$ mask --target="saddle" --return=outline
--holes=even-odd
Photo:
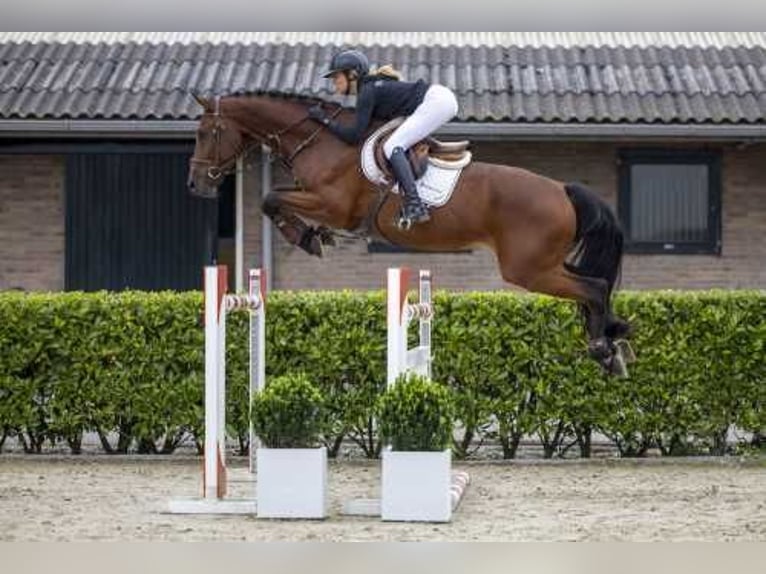
[[[470,141],[443,142],[432,137],[427,137],[411,147],[406,153],[416,179],[420,179],[426,172],[429,164],[434,160],[445,167],[455,167],[464,165],[470,154]],[[377,167],[391,180],[392,174],[383,150],[383,146],[393,132],[405,119],[401,118],[400,120],[391,122],[387,124],[375,143],[374,156]]]

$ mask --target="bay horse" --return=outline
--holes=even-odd
[[[368,182],[360,168],[360,147],[346,144],[308,116],[308,108],[316,104],[337,106],[331,116],[348,121],[349,110],[315,98],[264,93],[205,98],[192,94],[203,109],[196,133],[196,143],[188,175],[189,190],[195,195],[214,198],[225,174],[234,170],[237,158],[253,145],[265,145],[292,171],[298,190],[270,192],[262,201],[262,212],[271,219],[287,241],[313,255],[321,256],[323,244],[332,244],[333,229],[380,237],[393,244],[422,251],[451,251],[481,246],[494,252],[502,279],[527,290],[576,301],[583,315],[590,356],[608,373],[626,376],[624,339],[629,335],[630,325],[612,313],[611,298],[619,278],[623,253],[623,232],[610,206],[594,192],[577,183],[564,183],[517,167],[473,161],[463,170],[452,198],[444,206],[433,209],[430,220],[403,231],[396,224],[401,198]]]

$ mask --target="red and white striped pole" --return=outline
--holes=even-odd
[[[431,318],[433,313],[431,297],[431,273],[427,270],[420,270],[419,275],[419,302],[410,304],[407,300],[407,291],[411,271],[407,268],[389,268],[387,279],[387,386],[392,386],[400,375],[409,371],[431,378]],[[413,319],[419,319],[420,342],[418,348],[408,349],[407,329]]]
[[[226,315],[225,298],[227,287],[227,272],[225,266],[209,266],[205,268],[204,282],[205,304],[205,436],[203,490],[205,499],[223,498],[226,494],[225,434],[225,319]]]
[[[249,292],[245,295],[227,294],[227,268],[223,266],[205,267],[205,434],[204,499],[226,497],[227,476],[225,451],[226,431],[225,413],[226,409],[226,316],[229,311],[248,310],[250,314],[249,335],[249,398],[251,403],[255,393],[263,389],[265,382],[265,311],[266,289],[265,274],[258,268],[249,271]],[[251,425],[249,431],[251,445],[249,461],[251,473],[254,470],[255,452],[258,442]]]
[[[248,409],[252,404],[255,394],[262,391],[265,385],[265,318],[266,296],[266,272],[260,269],[250,269],[249,274],[249,297],[256,298],[260,301],[259,309],[250,311],[250,335],[249,340],[250,362],[249,385],[249,400]],[[255,473],[255,451],[260,446],[260,442],[254,432],[251,421],[249,431],[249,468],[251,473]]]

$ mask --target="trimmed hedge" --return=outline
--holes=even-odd
[[[252,402],[251,410],[254,432],[267,448],[313,448],[317,446],[323,433],[326,420],[324,396],[309,380],[304,373],[296,373],[273,378],[262,392],[255,395]]]
[[[447,387],[417,374],[408,374],[398,376],[395,385],[387,389],[379,398],[376,407],[378,427],[381,439],[390,444],[393,451],[441,451],[450,447],[455,423],[453,395]]]
[[[459,294],[435,293],[434,378],[451,388],[461,430],[453,448],[457,456],[468,457],[487,439],[498,439],[505,457],[514,457],[522,436],[538,436],[547,457],[559,456],[576,447],[582,456],[590,456],[590,438],[595,431],[613,439],[623,456],[639,456],[654,446],[666,454],[724,453],[726,429],[732,426],[756,433],[766,428],[766,295],[763,291],[619,293],[615,309],[635,325],[633,344],[638,358],[628,379],[606,379],[586,356],[582,328],[573,304],[545,297],[504,292]],[[44,294],[0,293],[0,447],[7,436],[17,435],[28,452],[40,452],[45,444],[67,443],[72,452],[80,452],[83,432],[96,431],[106,452],[171,453],[183,439],[203,443],[203,342],[201,293],[100,293]],[[267,325],[267,379],[296,372],[308,373],[327,401],[331,428],[324,438],[332,457],[344,438],[354,441],[368,457],[378,456],[381,445],[372,425],[375,402],[385,388],[385,306],[383,293],[274,292],[269,296]],[[248,449],[246,314],[234,313],[228,323],[228,426],[242,454]]]

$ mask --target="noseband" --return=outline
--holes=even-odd
[[[191,164],[201,164],[207,166],[207,176],[212,181],[216,181],[234,170],[237,158],[257,145],[265,145],[269,147],[276,158],[280,160],[288,169],[292,170],[294,159],[313,142],[324,127],[321,123],[306,139],[302,141],[289,153],[282,147],[282,136],[283,136],[309,119],[308,114],[299,120],[276,132],[264,133],[254,130],[244,129],[242,130],[254,140],[249,143],[242,144],[235,149],[233,155],[221,162],[221,134],[225,127],[224,119],[221,110],[221,96],[215,96],[215,103],[213,133],[215,153],[214,160],[192,157]],[[333,118],[340,114],[341,109],[340,106],[329,116]],[[206,111],[204,115],[208,115],[211,113]]]

